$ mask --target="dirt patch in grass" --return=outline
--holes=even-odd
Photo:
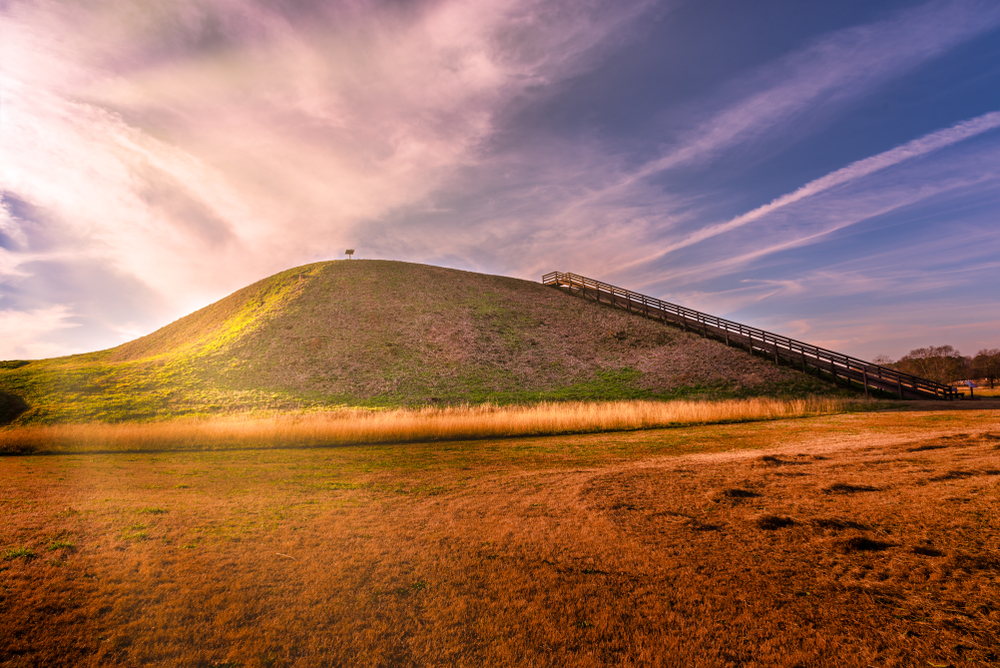
[[[758,528],[769,531],[792,526],[796,523],[791,517],[781,515],[766,514],[756,518],[754,522]]]
[[[838,482],[824,488],[823,491],[828,494],[853,494],[861,492],[870,492],[879,491],[879,488],[865,485],[858,485]]]
[[[872,539],[865,536],[855,536],[837,542],[840,550],[847,553],[856,552],[879,552],[895,546],[894,544],[886,541]]]
[[[737,501],[760,497],[760,494],[751,490],[739,488],[728,488],[719,491],[715,494],[716,498]]]
[[[811,518],[809,522],[812,526],[822,529],[837,531],[848,529],[853,529],[864,530],[868,528],[867,526],[855,521],[836,518]]]
[[[549,438],[296,450],[0,457],[0,665],[319,666],[837,666],[996,665],[1000,636],[1000,496],[995,475],[944,477],[950,472],[994,469],[1000,412],[956,412],[844,415],[789,421]],[[907,451],[916,443],[953,443],[960,433],[963,446]],[[800,463],[795,466],[761,466],[761,453]],[[864,493],[826,493],[837,483],[872,488]]]

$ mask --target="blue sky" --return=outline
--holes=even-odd
[[[151,331],[254,280],[305,262],[343,257],[343,249],[356,248],[356,257],[415,261],[538,280],[547,270],[573,271],[862,357],[903,355],[913,347],[951,344],[966,354],[1000,346],[1000,5],[994,2],[611,2],[507,0],[468,2],[177,0],[157,2],[32,2],[0,1],[0,358],[44,357],[109,347]]]

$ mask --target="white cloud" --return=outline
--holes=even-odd
[[[118,275],[134,277],[171,301],[167,321],[249,282],[294,264],[340,254],[369,222],[406,207],[421,206],[454,170],[475,162],[494,130],[495,114],[521,96],[581,70],[601,47],[645,10],[648,0],[619,4],[509,0],[480,3],[453,0],[408,6],[365,1],[351,4],[305,3],[292,9],[242,0],[209,2],[165,1],[138,13],[122,2],[14,2],[0,11],[0,90],[4,152],[0,189],[43,212],[63,247],[8,254],[2,278],[23,271],[28,259],[56,259],[70,248],[77,258],[97,258]],[[0,223],[16,235],[21,228],[9,214]]]
[[[55,305],[29,312],[9,310],[0,310],[0,359],[28,359],[57,356],[74,352],[59,344],[44,341],[45,336],[53,332],[77,326],[76,323],[70,321],[72,314],[70,308],[64,305]]]

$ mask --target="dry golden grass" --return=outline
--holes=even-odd
[[[713,402],[703,401],[637,401],[542,403],[537,405],[500,407],[489,405],[380,411],[348,410],[333,412],[265,417],[220,418],[149,423],[61,425],[9,428],[0,432],[0,453],[56,452],[60,453],[94,451],[116,452],[328,446],[335,445],[439,441],[630,430],[682,425],[741,422],[837,413],[873,406],[871,402],[823,397],[792,400],[759,398]]]
[[[683,666],[740,667],[997,666],[1000,641],[1000,409],[959,401],[950,409],[850,414],[658,430],[456,442],[228,451],[0,456],[0,666],[196,666],[207,667],[418,666]]]

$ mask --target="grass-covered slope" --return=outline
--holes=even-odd
[[[272,276],[140,339],[106,351],[40,361],[0,363],[0,421],[33,422],[140,419],[252,409],[292,409],[343,405],[394,406],[426,403],[513,402],[546,399],[602,399],[676,397],[709,394],[714,396],[781,395],[830,392],[825,384],[717,343],[620,311],[586,301],[529,281],[391,261],[334,261],[304,266]]]

